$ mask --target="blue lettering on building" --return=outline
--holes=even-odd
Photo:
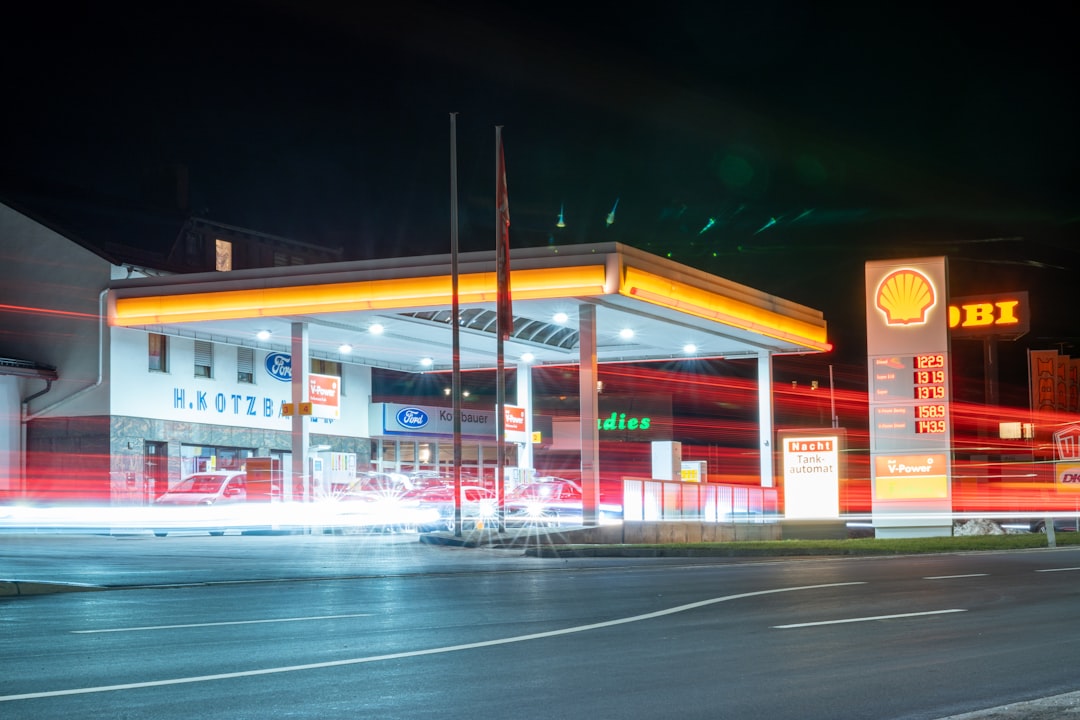
[[[259,397],[251,395],[217,393],[214,398],[214,409],[217,413],[238,416],[258,417],[260,413],[259,406],[261,402],[261,413],[265,418],[280,417],[279,408],[279,401],[270,397]],[[173,387],[173,409],[206,412],[210,411],[208,393],[204,391],[193,391],[196,401],[190,403],[186,400],[189,396],[185,388]]]

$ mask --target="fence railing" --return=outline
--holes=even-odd
[[[778,489],[774,488],[736,485],[628,478],[623,480],[623,521],[659,521],[694,520],[719,523],[756,523],[773,522],[779,519]]]

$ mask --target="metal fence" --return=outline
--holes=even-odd
[[[779,517],[778,488],[646,479],[623,479],[623,520],[628,521],[660,521],[691,520],[720,523],[760,523],[777,521]]]

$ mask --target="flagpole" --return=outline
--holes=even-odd
[[[459,315],[459,257],[457,175],[456,138],[456,113],[450,113],[450,132],[451,138],[450,159],[451,221],[451,254],[452,300],[451,318],[452,332],[452,404],[453,426],[453,471],[454,503],[454,535],[458,537],[462,535],[461,464],[462,458],[461,417],[461,379]]]
[[[502,140],[502,126],[496,126],[496,233],[497,299],[496,397],[496,422],[497,468],[496,484],[498,532],[505,532],[505,465],[506,461],[505,434],[505,388],[504,339],[508,333],[508,322],[512,324],[512,318],[505,317],[509,306],[508,239],[509,214]]]

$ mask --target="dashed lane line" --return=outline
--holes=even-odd
[[[852,618],[781,625],[771,626],[775,629],[789,629],[828,625],[886,620],[953,613],[966,612],[966,609],[957,609],[955,608],[942,610],[875,616]]]
[[[295,622],[364,617],[370,617],[372,613],[362,613],[358,614],[349,614],[299,617],[267,619],[181,624],[98,629],[72,630],[72,634],[88,634],[147,631],[240,625],[271,623]]]

